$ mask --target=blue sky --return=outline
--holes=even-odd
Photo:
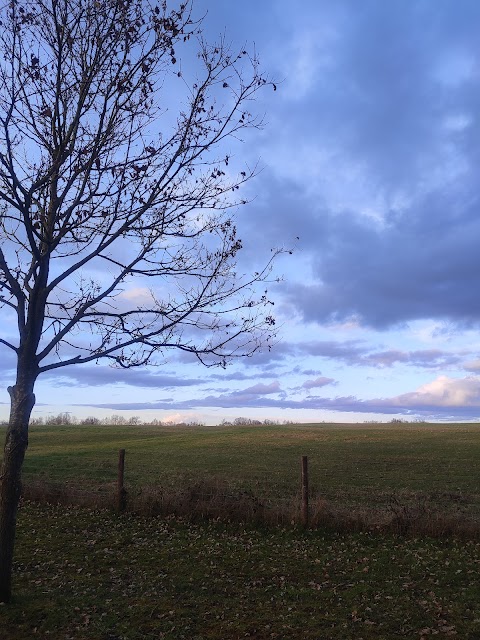
[[[475,0],[388,0],[304,0],[300,3],[277,0],[230,2],[196,0],[195,12],[204,18],[205,34],[210,41],[223,32],[232,43],[257,49],[264,69],[276,79],[277,91],[263,91],[255,107],[265,115],[265,129],[250,136],[232,151],[252,165],[259,160],[262,172],[247,188],[251,203],[237,212],[238,229],[245,246],[239,268],[262,264],[273,246],[294,247],[294,255],[282,257],[275,268],[284,281],[270,287],[280,328],[279,341],[275,349],[232,364],[226,370],[208,369],[175,355],[160,368],[119,371],[104,365],[74,366],[38,380],[36,417],[67,410],[79,416],[137,415],[144,419],[221,421],[239,416],[306,421],[353,421],[393,419],[480,420],[480,299],[476,292],[480,274],[480,181],[480,4]],[[0,417],[8,416],[7,385],[13,382],[13,360],[7,349],[1,349]],[[11,334],[11,318],[1,318],[0,333]],[[142,295],[141,286],[130,294]]]

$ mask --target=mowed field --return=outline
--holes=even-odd
[[[257,638],[351,640],[448,637],[470,640],[480,639],[480,542],[476,539],[387,534],[382,532],[317,529],[306,531],[291,525],[274,527],[173,516],[146,516],[129,512],[119,515],[110,510],[23,502],[19,515],[14,604],[0,607],[0,638],[7,640],[34,638],[96,640],[185,639],[189,640]],[[300,455],[309,455],[312,494],[355,508],[400,506],[403,501],[427,502],[462,517],[478,518],[480,497],[480,428],[476,425],[323,425],[268,427],[155,428],[151,427],[44,427],[32,429],[24,473],[27,483],[39,478],[89,491],[113,491],[119,448],[126,448],[126,485],[132,497],[146,486],[186,489],[202,480],[282,501],[299,495]]]

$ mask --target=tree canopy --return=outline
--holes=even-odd
[[[246,199],[240,188],[256,174],[256,167],[239,166],[230,147],[247,129],[259,129],[263,122],[250,109],[258,89],[274,83],[262,75],[257,57],[244,48],[234,51],[223,36],[215,43],[207,43],[190,1],[171,5],[141,0],[12,0],[0,10],[0,305],[15,318],[16,333],[0,337],[0,345],[14,353],[17,377],[10,388],[11,410],[5,445],[0,496],[0,599],[9,600],[16,512],[20,493],[21,468],[28,441],[28,422],[35,402],[34,387],[38,376],[47,371],[103,359],[123,368],[162,362],[170,349],[189,352],[205,365],[224,365],[231,356],[250,355],[273,338],[275,323],[264,284],[277,251],[272,252],[263,269],[250,275],[238,272],[237,257],[242,246],[232,214]]]

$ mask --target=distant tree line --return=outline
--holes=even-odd
[[[61,412],[55,415],[49,415],[45,417],[35,417],[30,420],[30,426],[64,426],[75,425],[98,426],[106,425],[123,426],[205,426],[205,423],[197,420],[193,420],[176,422],[165,420],[154,419],[150,421],[143,420],[138,416],[133,416],[128,418],[120,414],[114,414],[108,417],[100,418],[94,416],[90,416],[83,418],[79,418],[68,412]],[[294,421],[286,420],[281,421],[269,419],[260,420],[244,417],[238,417],[231,421],[225,420],[221,421],[221,426],[269,426],[294,424]],[[0,425],[4,426],[8,424],[8,420],[1,420]]]
[[[117,414],[104,418],[100,418],[93,416],[88,416],[85,418],[79,418],[67,412],[61,412],[56,415],[49,415],[45,417],[35,417],[30,419],[29,426],[60,426],[81,425],[100,426],[104,425],[133,426],[141,425],[142,426],[170,426],[174,424],[177,426],[204,426],[204,423],[194,420],[183,422],[179,422],[163,421],[156,419],[149,421],[142,420],[139,416],[133,416],[129,418]],[[1,420],[0,425],[4,426],[8,424],[8,420]]]
[[[30,419],[29,426],[67,426],[71,425],[102,426],[102,425],[125,426],[205,426],[205,422],[194,420],[175,422],[164,420],[154,419],[150,421],[143,420],[138,416],[133,416],[128,418],[119,414],[114,414],[108,417],[100,418],[93,416],[88,416],[85,418],[79,418],[68,412],[61,412],[56,415],[49,415],[45,417],[35,417]],[[282,421],[269,419],[260,420],[246,417],[239,417],[232,420],[222,420],[220,426],[268,426],[296,424],[295,421],[287,420]],[[365,420],[363,424],[408,424],[413,423],[422,424],[427,422],[423,419],[419,418],[412,420],[394,418],[387,423],[380,420]],[[0,420],[0,425],[4,426],[8,425],[8,420]],[[323,424],[327,421],[321,421]]]
[[[242,417],[238,417],[232,421],[224,420],[220,423],[222,427],[223,426],[262,426],[260,425],[270,426],[284,424],[282,425],[293,424],[295,423],[292,421],[286,420],[280,421],[276,420],[266,419],[262,421],[261,420]]]

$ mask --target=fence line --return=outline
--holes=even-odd
[[[114,474],[115,463],[111,459],[104,464],[110,471],[110,480],[88,490],[87,486],[65,482],[55,484],[38,477],[25,485],[24,498],[39,502],[114,508],[120,513],[127,510],[148,515],[175,515],[183,517],[216,518],[220,519],[285,525],[298,523],[305,528],[315,528],[326,525],[337,528],[418,532],[433,535],[448,533],[480,538],[480,494],[442,493],[425,494],[408,491],[355,492],[334,491],[316,478],[316,483],[321,484],[321,497],[310,484],[308,456],[300,457],[300,481],[298,485],[293,474],[289,473],[290,482],[277,484],[275,474],[266,471],[265,477],[256,475],[253,483],[242,484],[237,478],[230,479],[227,474],[195,476],[190,469],[183,482],[174,475],[146,484],[130,484],[128,494],[125,485],[125,449],[119,449],[116,482]]]
[[[120,449],[119,452],[118,470],[117,493],[117,509],[119,513],[124,512],[126,508],[127,494],[124,484],[125,460],[125,449]]]
[[[308,467],[308,456],[302,456],[301,461],[301,489],[302,511],[302,523],[305,528],[307,528],[309,524],[309,490]]]

